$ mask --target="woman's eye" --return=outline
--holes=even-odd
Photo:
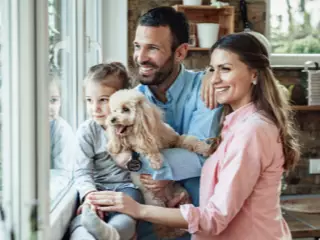
[[[130,112],[130,109],[126,107],[123,107],[122,110],[124,112]]]
[[[212,72],[210,73],[214,72],[214,68],[212,67],[207,67],[206,72]]]
[[[86,102],[90,103],[91,101],[91,99],[86,99]]]
[[[225,72],[228,71],[230,71],[230,68],[224,67],[222,67],[221,70]]]
[[[108,102],[110,100],[106,98],[105,99],[101,99],[100,101],[106,103],[104,102]]]

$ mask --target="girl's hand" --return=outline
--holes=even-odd
[[[215,93],[214,88],[210,81],[211,79],[207,76],[211,76],[209,73],[209,75],[205,73],[202,79],[201,92],[201,98],[202,100],[209,109],[213,109],[217,107],[217,103],[215,99]]]
[[[100,210],[104,212],[114,212],[112,211],[123,213],[133,217],[134,218],[138,219],[141,215],[141,205],[127,195],[121,192],[105,191],[101,191],[97,192],[94,192],[89,195],[91,196],[88,196],[88,200],[89,200],[91,204],[93,204],[97,206],[97,210]]]
[[[161,191],[165,191],[166,186],[172,182],[171,180],[153,180],[151,175],[145,174],[141,174],[140,176],[140,180],[141,182],[144,186],[146,188],[155,194],[161,192]]]
[[[96,212],[96,213],[100,219],[104,220],[104,217],[105,215],[103,211],[97,209],[97,206],[91,204],[84,202],[86,203],[84,203],[78,207],[77,211],[76,212],[77,215],[80,215],[82,213],[82,209],[84,205],[85,204],[89,204],[91,209]]]

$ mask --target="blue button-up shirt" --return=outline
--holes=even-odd
[[[164,120],[180,135],[185,134],[195,136],[202,140],[208,138],[217,136],[220,118],[222,112],[222,108],[218,108],[213,110],[207,109],[200,97],[200,91],[203,72],[197,72],[186,70],[182,64],[180,73],[174,82],[166,92],[167,103],[163,103],[157,99],[146,85],[139,85],[135,87],[145,95],[147,99],[163,110],[164,114]],[[163,179],[176,180],[180,180],[200,176],[202,166],[204,159],[202,156],[184,149],[176,148],[171,149],[165,149],[161,151],[164,158],[164,163],[162,168],[156,171],[150,168],[148,160],[142,157],[143,166],[140,172],[145,173],[152,174],[154,179],[163,180]]]

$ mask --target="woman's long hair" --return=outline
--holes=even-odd
[[[240,60],[244,63],[251,69],[256,69],[258,73],[257,84],[252,87],[252,98],[251,98],[257,109],[264,113],[268,119],[272,120],[279,129],[280,131],[280,138],[282,142],[285,161],[284,165],[284,169],[288,170],[294,168],[300,157],[300,147],[297,138],[297,132],[294,127],[292,114],[288,99],[284,92],[280,89],[271,69],[267,50],[263,44],[258,39],[252,35],[247,33],[234,33],[226,36],[218,40],[212,47],[210,51],[211,53],[216,49],[221,49],[232,52],[238,55]],[[225,105],[225,113],[227,114],[232,111],[230,105]]]

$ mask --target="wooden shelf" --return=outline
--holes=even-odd
[[[189,51],[204,51],[209,52],[210,48],[206,48],[194,47],[189,47]]]
[[[292,105],[292,110],[301,111],[320,111],[320,105],[309,105],[311,106],[307,105],[294,105],[293,107]]]
[[[183,12],[189,21],[191,29],[199,23],[215,23],[219,24],[219,29],[218,38],[230,34],[234,32],[235,10],[235,6],[226,6],[219,8],[207,5],[194,6],[184,5],[175,5],[171,7],[173,7],[176,11]],[[204,50],[197,48],[192,51],[198,50],[196,51],[207,51],[205,48]],[[195,35],[197,38],[197,34],[195,30]],[[193,35],[191,32],[189,36]]]

